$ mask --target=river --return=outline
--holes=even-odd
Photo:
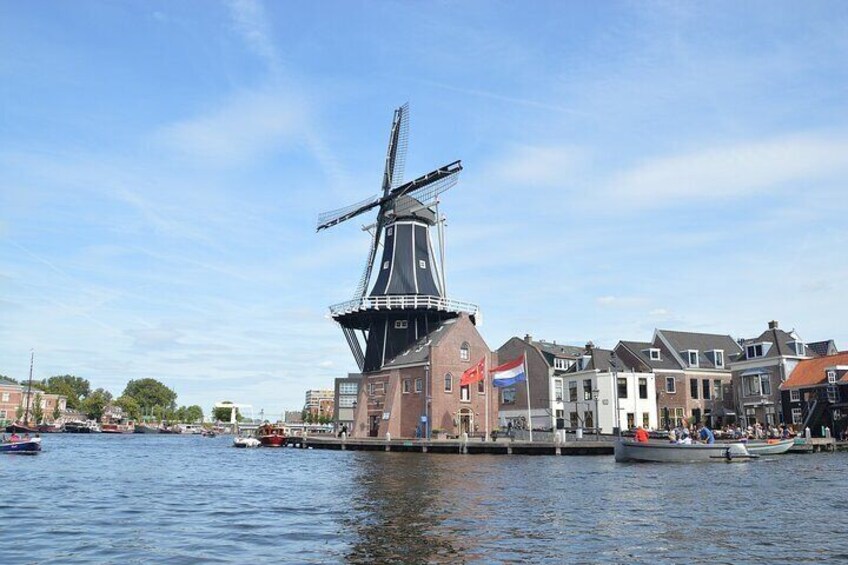
[[[149,563],[187,564],[206,563],[584,563],[756,563],[848,561],[848,454],[792,455],[744,463],[685,465],[616,464],[612,457],[497,456],[346,452],[293,449],[233,449],[229,437],[104,435],[44,435],[44,451],[37,456],[0,456],[0,564]]]

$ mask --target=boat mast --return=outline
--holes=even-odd
[[[31,350],[31,360],[27,390],[27,400],[23,423],[27,426],[29,414],[31,399],[31,393],[33,369],[34,355],[34,350]]]

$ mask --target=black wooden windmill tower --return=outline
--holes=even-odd
[[[391,128],[381,193],[364,201],[319,215],[317,230],[326,229],[372,210],[377,212],[375,222],[362,228],[372,235],[366,264],[353,299],[330,307],[331,316],[341,326],[360,371],[367,373],[380,370],[384,364],[432,331],[442,322],[466,312],[475,323],[479,311],[475,305],[448,299],[445,293],[444,264],[444,224],[438,210],[439,196],[455,185],[462,167],[458,160],[411,181],[404,182],[403,175],[408,141],[409,115],[408,104],[395,110]],[[436,227],[439,246],[438,263],[429,231]],[[381,260],[375,264],[379,248],[383,250]],[[376,269],[376,277],[369,293],[369,284]],[[365,343],[364,353],[360,337]]]

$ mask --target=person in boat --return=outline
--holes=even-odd
[[[668,438],[670,443],[676,443],[677,437],[675,429],[670,429],[668,432]]]
[[[635,440],[640,443],[648,443],[649,437],[647,432],[642,426],[638,426],[635,432]]]
[[[700,440],[704,443],[709,444],[715,444],[715,437],[712,431],[708,427],[701,425],[699,429],[698,436]]]
[[[678,444],[685,445],[690,445],[692,444],[692,440],[690,436],[688,431],[684,429],[680,438],[677,442]]]
[[[9,440],[9,442],[15,442],[20,440],[20,436],[15,432],[13,432],[10,437]]]

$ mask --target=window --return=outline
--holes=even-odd
[[[388,270],[390,265],[389,261],[384,261],[383,266],[383,270]]]
[[[387,237],[391,237],[393,234],[393,227],[388,227],[386,233]]]
[[[650,347],[649,352],[650,359],[656,361],[660,361],[661,359],[661,350],[657,348],[651,348]]]
[[[465,402],[469,402],[470,400],[470,396],[469,385],[464,385],[460,387],[460,401]]]
[[[423,379],[419,377],[415,379],[415,392],[418,393],[422,392],[423,388]]]
[[[578,398],[577,381],[569,381],[569,402],[577,402]]]
[[[648,399],[648,393],[647,378],[639,378],[638,384],[639,386],[639,399]]]
[[[711,400],[711,383],[709,379],[702,379],[702,398],[705,400]]]
[[[479,380],[477,390],[478,388],[478,393],[485,393],[485,380]]]
[[[426,262],[423,260],[419,260],[419,268],[422,269],[426,269]]]
[[[635,428],[635,414],[633,413],[627,413],[627,429],[631,429]]]
[[[743,377],[743,388],[745,396],[755,396],[760,395],[761,391],[760,386],[760,375],[759,374],[755,375],[751,375]]]
[[[10,393],[6,392],[2,393],[2,401],[4,402],[8,402],[10,398]]]
[[[676,393],[676,382],[674,377],[666,377],[666,392],[672,394]]]
[[[573,364],[573,360],[558,358],[554,358],[554,368],[557,370],[566,370],[570,368]]]
[[[716,400],[722,400],[723,396],[722,381],[716,378],[713,382],[713,398]]]
[[[381,381],[380,381],[373,383],[374,389],[374,393],[377,394],[383,394],[385,390],[385,383]]]
[[[678,426],[682,426],[684,417],[684,409],[682,408],[675,408],[675,425]]]
[[[798,425],[802,424],[802,409],[800,408],[792,408],[792,422],[794,425]]]
[[[790,401],[793,402],[799,402],[800,400],[800,390],[798,389],[792,389],[794,390],[790,390]]]
[[[642,427],[646,429],[650,428],[650,416],[649,412],[643,412],[642,415]]]
[[[407,394],[411,392],[411,380],[409,379],[404,379],[402,382],[402,393]]]
[[[576,412],[570,412],[570,424],[572,428],[578,428],[579,426],[579,417],[578,412],[574,411]]]
[[[593,400],[592,383],[592,379],[585,379],[583,382],[583,400]]]
[[[796,354],[796,355],[801,356],[805,356],[805,347],[803,342],[798,341],[789,342]]]
[[[395,328],[398,329],[407,329],[408,327],[408,321],[406,320],[396,320],[395,323]]]
[[[506,405],[515,403],[515,397],[516,391],[515,387],[505,387],[501,389],[501,403]]]
[[[832,370],[828,370],[827,373],[827,380],[829,384],[835,384],[836,382],[836,371]]]
[[[358,392],[358,383],[352,382],[343,382],[339,384],[339,395],[356,395]]]
[[[761,392],[763,396],[771,395],[771,391],[770,374],[760,374],[761,386]]]
[[[368,392],[369,396],[373,396],[375,391],[375,387],[373,381],[372,383],[368,383]]]
[[[754,345],[748,345],[746,348],[746,357],[748,358],[763,357],[763,344],[756,344]]]
[[[444,391],[449,393],[452,392],[452,375],[449,373],[447,373],[444,378]]]
[[[687,353],[688,365],[691,367],[699,367],[698,356],[698,350],[688,350]]]
[[[470,348],[468,343],[463,343],[460,349],[460,360],[465,361],[469,360],[470,356]]]
[[[693,378],[694,379],[690,379],[690,397],[693,399],[699,399],[699,385],[698,380]]]
[[[339,408],[353,408],[356,403],[356,398],[351,396],[344,396],[339,398]]]
[[[627,379],[619,377],[617,380],[617,393],[619,399],[624,399],[628,398],[628,392]]]
[[[724,368],[724,354],[723,350],[714,350],[713,354],[714,360],[714,364],[716,368]]]
[[[590,428],[594,428],[594,417],[593,412],[589,411],[585,412],[584,413],[584,423],[585,427]]]
[[[555,401],[560,402],[563,400],[563,383],[561,379],[554,379],[554,391]]]
[[[7,417],[7,412],[4,410],[0,410],[0,420],[5,420]]]

